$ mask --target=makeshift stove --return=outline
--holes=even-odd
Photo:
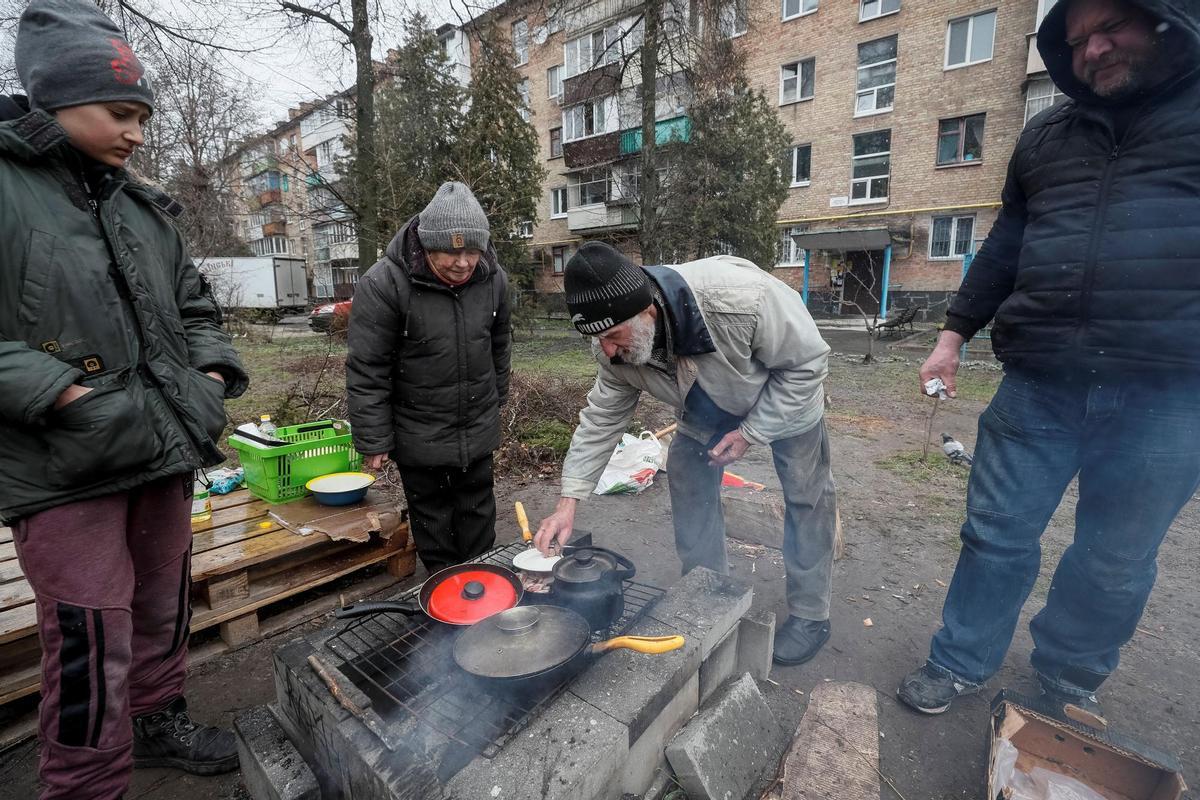
[[[246,784],[255,798],[309,797],[432,798],[618,798],[624,793],[642,795],[665,766],[663,747],[712,691],[729,676],[747,671],[764,678],[770,666],[773,616],[748,617],[752,594],[747,584],[700,568],[667,591],[633,581],[624,582],[624,613],[606,630],[593,632],[593,641],[624,634],[655,636],[680,633],[688,640],[682,649],[656,656],[617,651],[532,688],[505,692],[470,679],[454,662],[450,650],[461,629],[419,617],[383,613],[333,625],[278,649],[275,655],[276,703],[239,721]],[[298,753],[321,779],[323,794],[286,794],[279,781],[296,786],[304,781],[280,767],[300,760],[268,752],[266,741]],[[493,550],[481,560],[506,566],[526,545],[522,541]],[[291,743],[277,744],[284,738],[261,733],[281,728]],[[523,605],[545,601],[527,592]]]

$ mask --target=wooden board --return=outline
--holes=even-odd
[[[369,543],[333,542],[322,533],[303,536],[290,532],[267,518],[271,505],[241,491],[214,498],[213,519],[193,526],[193,608],[192,633],[219,625],[227,648],[259,639],[267,630],[259,618],[259,611],[279,601],[316,588],[371,565],[388,562],[386,581],[393,582],[415,572],[415,554],[406,525],[389,540],[374,540]],[[37,690],[39,653],[33,593],[19,568],[9,529],[2,528],[0,536],[0,562],[0,705]]]
[[[879,760],[879,736],[875,690],[868,686],[848,682],[819,684],[811,693],[809,704],[784,763],[781,800],[876,800],[880,797]]]

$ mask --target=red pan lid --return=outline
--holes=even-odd
[[[517,590],[509,576],[484,569],[464,569],[448,576],[442,580],[431,590],[427,604],[427,611],[431,617],[453,624],[473,624],[498,612],[515,606],[519,599]]]

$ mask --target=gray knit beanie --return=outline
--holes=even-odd
[[[465,184],[451,181],[443,183],[431,201],[419,215],[418,234],[422,245],[426,250],[447,251],[463,249],[487,250],[490,236],[488,219],[477,199]]]
[[[15,66],[32,107],[48,111],[85,104],[121,101],[141,102],[154,109],[154,96],[143,66],[134,53],[120,28],[89,0],[33,0],[21,15],[15,49]]]

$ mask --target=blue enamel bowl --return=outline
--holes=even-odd
[[[306,487],[320,504],[331,506],[342,506],[354,504],[363,500],[369,488],[376,480],[376,476],[359,472],[341,472],[315,478],[307,482]]]

